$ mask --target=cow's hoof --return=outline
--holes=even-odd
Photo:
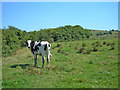
[[[32,67],[37,67],[35,65]]]
[[[50,67],[49,63],[47,66]]]
[[[37,66],[37,68],[40,68],[40,66]]]

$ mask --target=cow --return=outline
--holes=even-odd
[[[31,51],[34,57],[34,61],[35,61],[34,67],[36,67],[37,63],[37,55],[41,55],[42,57],[42,69],[44,67],[45,55],[46,53],[47,55],[47,63],[49,66],[50,56],[52,56],[51,52],[50,54],[50,50],[51,44],[47,41],[36,41],[28,40],[25,42],[27,45],[27,46]]]

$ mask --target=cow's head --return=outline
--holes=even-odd
[[[26,40],[28,41],[24,43],[26,43],[28,48],[32,47],[31,46],[31,42],[33,41],[29,40]]]

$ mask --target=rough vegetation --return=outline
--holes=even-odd
[[[24,42],[29,39],[31,40],[40,41],[46,40],[50,42],[50,43],[57,42],[70,41],[77,40],[81,40],[83,38],[89,38],[90,36],[90,34],[88,30],[84,29],[80,26],[78,25],[74,26],[66,25],[66,26],[53,29],[46,29],[38,31],[34,31],[30,32],[23,31],[17,28],[10,26],[6,29],[2,29],[2,48],[3,46],[2,55],[4,56],[8,56],[12,54],[18,49],[25,46],[25,43]]]
[[[117,88],[118,86],[118,38],[117,31],[91,31],[84,29],[80,26],[76,25],[77,26],[72,26],[68,25],[66,26],[53,29],[49,29],[37,31],[30,32],[22,31],[14,27],[10,26],[6,29],[2,29],[2,55],[4,56],[2,62],[3,65],[2,70],[2,76],[3,80],[2,84],[4,88]],[[33,67],[34,63],[33,55],[32,54],[29,49],[28,49],[24,43],[27,39],[36,40],[40,41],[43,40],[47,40],[52,43],[51,44],[51,51],[52,55],[50,63],[50,66],[47,66],[46,60],[45,62],[45,66],[44,68],[38,67],[42,65],[42,60],[41,56],[38,56],[38,66],[35,68]]]
[[[98,50],[96,52],[94,51],[89,47],[95,47],[91,44],[97,42],[95,41],[88,41],[90,40],[83,41],[86,45],[85,47],[81,47],[83,42],[79,41],[52,43],[51,51],[52,55],[50,63],[50,66],[47,66],[47,61],[45,61],[45,66],[43,69],[40,67],[38,67],[42,65],[42,59],[39,55],[38,58],[38,65],[40,65],[36,68],[33,67],[34,63],[33,57],[29,49],[27,48],[23,48],[17,51],[14,55],[3,58],[3,84],[2,84],[4,88],[54,88],[117,88],[118,86],[118,57],[117,53],[118,53],[117,47],[118,47],[116,40],[115,39],[113,40],[109,40],[111,43],[114,42],[116,48],[113,50],[108,50],[112,47],[110,46],[105,45],[102,47],[97,47]],[[80,52],[82,53],[78,53],[80,48],[85,48]],[[105,51],[98,51],[102,49]],[[104,41],[100,41],[101,44]],[[76,50],[75,47],[79,47]],[[68,47],[71,45],[73,47]],[[53,49],[52,50],[53,47],[57,47]]]

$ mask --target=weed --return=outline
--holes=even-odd
[[[92,44],[93,45],[95,45],[94,41]]]
[[[84,54],[90,54],[91,53],[91,49],[87,48],[86,48],[83,53]]]
[[[89,64],[93,64],[93,61],[90,61]]]
[[[104,46],[100,44],[99,47],[103,47]]]
[[[53,47],[53,49],[57,48],[61,46],[62,45],[58,43],[57,45]]]
[[[108,42],[107,45],[108,46],[111,44]]]
[[[113,43],[110,43],[110,46],[114,46],[115,45],[114,41]]]
[[[57,47],[60,47],[61,45],[62,44],[57,44],[56,48]]]
[[[86,45],[86,43],[82,43],[82,47],[85,47]]]
[[[81,53],[85,50],[83,49],[85,48],[81,47],[78,52],[79,53]]]
[[[79,47],[75,46],[75,50],[78,50],[78,48]]]
[[[69,46],[70,48],[72,45],[72,43],[70,43]]]
[[[113,44],[109,50],[114,50],[115,48],[115,46]]]
[[[107,44],[106,41],[103,41],[103,45]]]
[[[99,41],[96,41],[95,44],[96,47],[99,47],[101,45]]]
[[[59,53],[62,53],[62,50],[60,49],[59,48],[57,52]]]
[[[98,48],[94,46],[92,50],[93,52],[97,52],[98,50]]]
[[[105,50],[103,49],[99,49],[100,50],[97,50],[101,52]]]

